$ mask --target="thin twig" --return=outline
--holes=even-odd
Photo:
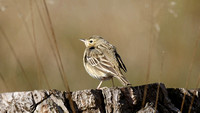
[[[44,78],[47,85],[48,89],[50,89],[50,87],[49,83],[47,79],[46,72],[45,74],[44,68],[42,64],[41,60],[38,53],[36,41],[35,31],[34,18],[33,11],[33,7],[32,0],[30,2],[31,16],[32,20],[31,18],[32,22],[32,24],[33,30],[32,28],[33,32],[33,39],[32,43],[36,57],[37,65],[38,63],[38,68],[41,70],[43,78]],[[38,76],[38,81],[40,81],[40,76],[39,78]],[[39,76],[39,74],[37,75]]]
[[[189,107],[188,113],[191,113],[192,105],[193,105],[196,94],[198,87],[200,83],[200,73],[198,79],[196,86],[196,89],[194,90],[192,99],[191,103]]]
[[[192,105],[193,105],[196,93],[196,90],[194,90],[193,95],[190,106],[189,107],[188,113],[191,113]]]
[[[148,61],[147,71],[146,78],[146,82],[148,85],[150,76],[151,64],[151,60],[153,48],[154,41],[154,37],[152,37],[153,31],[152,27],[153,23],[153,14],[152,16],[153,12],[153,3],[152,2],[154,1],[150,1],[151,8],[150,12],[151,14],[151,18],[150,22],[151,20],[150,24],[151,28],[150,26],[151,29],[148,35],[149,37],[150,35],[149,40],[149,46]],[[146,99],[147,91],[148,86],[146,85],[145,84],[144,91],[144,92],[142,104],[142,109],[144,107]]]
[[[196,40],[195,48],[194,48],[191,62],[189,66],[189,70],[186,81],[185,87],[187,90],[188,87],[192,72],[193,65],[194,59],[196,55],[196,53],[198,42],[199,39]],[[185,102],[186,92],[184,92],[184,95],[182,100],[180,112],[181,111],[182,113],[184,105]],[[190,8],[191,4],[191,3],[189,0],[188,2],[185,6],[186,11],[188,11],[187,9]],[[187,26],[187,22],[185,22],[182,24],[186,27]],[[186,36],[186,32],[183,32],[183,36]],[[184,12],[186,13],[188,12]]]
[[[189,67],[189,72],[187,77],[186,86],[185,88],[187,89],[188,87],[191,76],[193,65],[197,51],[198,46],[200,38],[199,37],[196,41],[193,52],[192,59],[191,63]],[[182,112],[184,105],[186,94],[186,92],[184,92],[183,101],[182,99],[181,108],[181,112]]]
[[[55,58],[58,69],[59,69],[60,75],[62,75],[62,73],[61,68],[60,68],[58,59],[53,45],[50,37],[47,30],[44,20],[42,17],[41,10],[40,12],[39,6],[36,0],[35,1],[39,15],[40,18],[44,29],[45,33],[47,36],[48,41],[50,45],[51,49],[53,53],[54,58]],[[64,85],[64,80],[63,83]]]
[[[17,56],[17,55],[14,49],[7,36],[1,27],[0,30],[2,33],[4,38],[8,44],[17,62],[19,66],[22,71],[24,77],[26,81],[27,81],[30,88],[33,89],[33,87],[30,82],[26,73],[22,64]]]
[[[164,55],[165,55],[163,50],[162,54],[161,67],[161,69],[159,79],[159,83],[157,89],[156,99],[155,108],[155,113],[157,109],[157,107],[159,96],[160,84],[160,80],[163,73],[164,61]]]
[[[34,39],[33,39],[30,31],[27,23],[24,17],[21,17],[22,20],[28,34],[31,42],[32,47],[33,47],[37,62],[39,63],[37,64],[41,66],[40,67],[42,71],[43,72],[44,72],[44,68],[41,68],[42,66],[42,64],[38,54],[37,49],[34,45]],[[18,13],[21,14],[22,14],[19,8],[17,1],[14,0],[15,4],[16,4]],[[46,83],[48,88],[50,88],[47,78],[44,74],[45,73],[43,73],[45,80]]]
[[[69,91],[69,86],[68,85],[67,78],[66,78],[63,66],[60,54],[57,44],[56,36],[55,35],[53,25],[51,21],[50,15],[48,10],[47,5],[45,0],[43,0],[43,1],[47,15],[48,20],[50,27],[50,28],[54,42],[54,44],[56,48],[56,52],[58,56],[59,61],[62,71],[61,69],[62,73],[62,76],[61,76],[64,81],[63,80],[66,90]]]
[[[30,0],[30,7],[31,17],[32,27],[33,39],[34,47],[34,51],[37,51],[37,49],[36,46],[37,48],[36,42],[36,38],[35,34],[36,36],[35,31],[34,19],[33,10],[33,0]],[[40,71],[40,67],[38,62],[37,61],[38,68],[37,67],[38,71],[37,71],[38,73],[37,78],[38,76],[37,80],[38,78],[38,86],[41,86],[41,82]],[[35,59],[37,60],[37,58]]]
[[[69,96],[70,106],[72,109],[73,113],[75,113],[75,109],[73,103],[70,92],[70,90],[66,76],[62,62],[60,54],[57,43],[56,36],[55,35],[53,26],[50,16],[47,5],[45,0],[43,0],[43,1],[47,15],[49,24],[50,25],[50,29],[53,37],[54,43],[56,47],[56,50],[60,64],[62,71],[62,78],[64,81],[65,87],[68,92],[69,92]]]
[[[159,94],[160,88],[160,83],[159,81],[157,88],[156,97],[155,108],[155,112],[153,113],[156,113],[158,101]]]

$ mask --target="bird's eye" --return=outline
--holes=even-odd
[[[91,40],[88,42],[92,43],[94,41]]]

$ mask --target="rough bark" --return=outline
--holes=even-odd
[[[80,112],[85,113],[131,113],[135,112],[142,113],[151,113],[155,112],[160,113],[173,113],[180,112],[180,109],[183,96],[183,92],[186,92],[186,97],[184,106],[183,113],[187,113],[193,96],[195,97],[193,105],[190,113],[200,113],[200,90],[188,90],[181,88],[175,88],[177,89],[169,88],[165,88],[164,84],[160,84],[159,95],[158,100],[157,109],[155,109],[155,103],[158,84],[156,83],[147,85],[148,86],[146,99],[144,108],[142,108],[142,103],[144,91],[145,86],[129,87],[123,87],[119,88],[117,87],[109,88],[105,87],[100,89],[92,89],[77,91],[72,92],[72,97],[76,111],[78,113]],[[6,112],[13,113],[15,112],[20,113],[24,112],[45,113],[53,113],[51,112],[60,113],[71,113],[72,111],[69,104],[68,98],[68,93],[64,91],[50,90],[36,90],[34,91],[5,93],[0,94],[0,112],[3,113],[8,113]]]

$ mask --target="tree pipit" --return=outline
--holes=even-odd
[[[102,38],[102,37],[94,35],[95,36],[92,36],[88,39],[79,39],[85,44],[86,48],[84,52],[83,60],[84,66],[86,70],[90,76],[99,80],[100,80],[100,82],[97,88],[98,89],[99,89],[103,81],[106,80],[112,79],[113,87],[114,85],[113,81],[113,77],[114,77],[120,80],[120,81],[124,86],[131,85],[122,73],[121,68],[125,73],[127,70],[119,54],[117,53],[116,48],[107,41]]]

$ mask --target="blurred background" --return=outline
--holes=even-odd
[[[51,89],[66,90],[64,86],[62,75],[62,63],[69,86],[72,91],[76,90],[96,88],[99,83],[99,81],[89,76],[84,69],[82,59],[85,46],[79,39],[82,38],[87,38],[93,35],[99,35],[117,47],[117,49],[127,67],[128,71],[125,75],[132,84],[134,86],[142,85],[147,83],[162,82],[168,87],[179,87],[196,88],[200,72],[200,45],[199,41],[200,35],[200,1],[198,0],[110,0],[80,0],[76,1],[68,0],[42,0],[0,0],[0,92],[20,91],[38,89]],[[105,81],[102,86],[112,87],[111,81]],[[56,50],[55,38],[59,50],[61,61],[59,63],[59,56]],[[115,85],[121,86],[118,80],[115,79]],[[48,13],[45,7],[45,2],[48,9]]]

